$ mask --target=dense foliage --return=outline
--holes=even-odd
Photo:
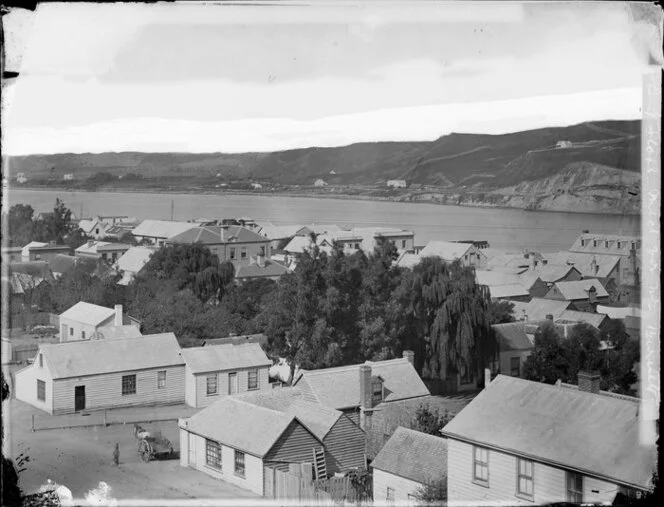
[[[546,323],[539,328],[535,335],[534,350],[524,364],[524,374],[527,379],[554,384],[558,380],[576,385],[578,372],[582,370],[600,371],[600,389],[625,394],[632,394],[631,386],[637,381],[637,374],[633,371],[635,363],[639,361],[640,352],[638,342],[629,338],[622,321],[614,320],[601,333],[588,324],[581,323],[573,327],[567,338],[563,338],[552,323]]]
[[[453,416],[449,412],[445,410],[441,412],[437,409],[432,409],[427,405],[423,404],[418,407],[415,413],[413,424],[411,425],[412,429],[442,438],[440,431],[446,424],[452,420]]]
[[[33,208],[29,205],[17,204],[11,207],[3,219],[3,235],[8,246],[23,246],[32,241],[51,242],[58,244],[65,244],[75,249],[88,239],[72,221],[72,212],[57,198],[52,212],[45,213],[40,217],[36,216]]]
[[[445,478],[425,484],[420,486],[415,493],[415,497],[418,505],[445,505],[447,500],[447,478]]]

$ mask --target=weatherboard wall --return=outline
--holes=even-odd
[[[15,383],[14,387],[16,400],[17,399],[47,412],[53,415],[53,381],[50,373],[46,365],[40,368],[38,356],[34,363],[15,373]],[[37,381],[40,380],[45,383],[45,401],[39,400],[37,396]]]
[[[164,367],[63,379],[53,381],[53,414],[71,413],[75,411],[74,396],[76,386],[85,386],[86,403],[85,410],[120,407],[160,405],[183,403],[185,398],[184,365]],[[136,394],[122,395],[122,376],[136,374]],[[164,387],[158,388],[158,371],[166,371],[166,382]]]
[[[416,505],[414,496],[422,484],[418,482],[393,474],[377,469],[373,469],[373,501],[379,503],[388,503],[392,501],[399,504]],[[391,498],[388,498],[388,488],[391,489]]]
[[[264,461],[283,471],[288,470],[288,463],[294,463],[313,462],[313,452],[315,448],[323,447],[323,444],[314,437],[312,433],[296,420],[294,419],[265,456]]]
[[[326,461],[328,474],[332,474],[349,470],[353,468],[364,468],[365,464],[365,433],[358,425],[354,423],[347,416],[342,415],[333,426],[325,437],[323,442],[326,450]]]
[[[263,366],[258,368],[250,368],[230,370],[222,370],[215,372],[197,374],[193,375],[195,382],[195,403],[194,407],[199,408],[205,407],[227,395],[231,394],[229,390],[230,386],[230,373],[237,373],[238,393],[248,392],[248,372],[258,369],[258,388],[250,391],[267,390],[271,389],[268,372],[269,366]],[[207,379],[209,375],[217,375],[217,395],[207,395]],[[191,380],[190,376],[187,380]]]
[[[448,442],[448,500],[450,504],[456,503],[479,504],[499,503],[517,505],[547,504],[567,501],[567,493],[566,470],[537,462],[534,462],[533,478],[534,494],[532,499],[525,499],[517,496],[517,456],[489,449],[488,466],[489,481],[487,486],[473,483],[473,445],[450,438]],[[611,504],[618,490],[618,486],[592,477],[583,476],[583,503],[599,504],[604,503]]]

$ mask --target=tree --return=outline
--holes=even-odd
[[[65,240],[70,233],[75,229],[71,222],[71,210],[67,208],[61,200],[57,197],[55,206],[52,213],[45,214],[44,218],[35,223],[36,239],[47,242],[54,242],[57,244],[65,244]]]
[[[430,505],[445,505],[447,501],[447,476],[442,479],[430,482],[419,487],[416,491],[414,495],[419,504]]]
[[[552,384],[556,382],[557,380],[567,376],[568,365],[567,358],[562,343],[562,339],[552,322],[547,321],[538,328],[535,334],[533,351],[529,357],[525,360],[523,372],[526,379]]]
[[[452,420],[452,415],[445,409],[442,413],[437,409],[432,409],[428,404],[421,404],[416,411],[412,425],[412,429],[442,438],[440,431],[444,426]]]
[[[34,210],[30,205],[16,204],[10,208],[6,217],[3,217],[3,226],[7,232],[7,240],[9,245],[23,246],[33,240],[34,230],[34,224],[33,220]]]
[[[489,315],[488,317],[491,324],[497,324],[513,322],[515,321],[514,317],[512,313],[515,305],[511,302],[506,300],[491,300],[489,307]]]

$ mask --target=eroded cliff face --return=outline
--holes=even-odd
[[[577,163],[569,166],[563,171],[553,176],[532,181],[523,182],[517,185],[484,192],[476,189],[440,194],[429,192],[411,196],[410,200],[483,207],[506,207],[532,210],[595,213],[626,214],[639,214],[641,206],[640,174],[589,163]]]

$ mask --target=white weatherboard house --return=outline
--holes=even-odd
[[[421,487],[427,484],[445,480],[447,475],[447,440],[438,436],[431,435],[399,426],[371,463],[373,470],[373,498],[375,502],[396,502],[403,504],[416,505],[417,501],[416,494]]]
[[[292,414],[273,410],[244,401],[235,396],[228,396],[218,400],[188,419],[179,419],[180,437],[180,465],[194,468],[211,476],[234,484],[262,496],[272,486],[265,484],[266,468],[287,469],[289,463],[311,463],[315,449],[323,448],[323,443],[305,424]]]
[[[538,505],[562,502],[600,504],[612,504],[619,492],[628,497],[651,489],[653,473],[656,469],[657,446],[642,443],[640,437],[639,399],[600,391],[598,374],[579,372],[579,385],[558,384],[552,385],[499,375],[440,431],[448,440],[448,500],[451,505],[490,505],[498,503],[516,505]]]
[[[182,403],[184,399],[184,365],[177,340],[173,332],[130,339],[67,342],[40,345],[34,363],[16,373],[16,398],[54,415],[97,409],[123,407]]]
[[[222,397],[245,392],[271,389],[269,382],[268,371],[272,363],[258,343],[247,343],[245,344],[226,344],[182,349],[181,354],[185,363],[186,403],[194,408],[205,407]]]
[[[101,338],[98,333],[103,333],[103,329],[110,327],[118,327],[126,325],[132,325],[140,329],[140,322],[136,319],[123,314],[122,305],[115,305],[114,309],[100,306],[85,302],[79,302],[67,310],[59,316],[60,332],[60,342],[86,340]]]

